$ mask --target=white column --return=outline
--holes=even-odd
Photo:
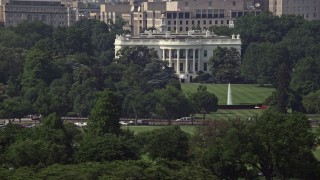
[[[201,58],[201,50],[199,47],[198,52],[198,71],[202,70],[201,67],[201,62],[200,64]]]
[[[179,73],[180,75],[180,58],[179,60],[180,56],[180,49],[177,49],[177,70],[176,70],[178,75]]]
[[[195,49],[193,49],[193,73],[195,73]]]
[[[184,50],[186,51],[186,55],[185,64],[185,72],[187,75],[188,71],[188,53],[189,49]]]
[[[162,49],[163,53],[162,51],[162,58],[164,62],[166,60],[165,55],[165,49]]]
[[[169,67],[172,67],[172,56],[171,58],[172,53],[172,49],[169,49]]]

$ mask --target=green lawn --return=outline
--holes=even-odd
[[[163,128],[167,126],[123,126],[122,129],[128,129],[132,131],[136,134],[141,133],[139,132],[151,131],[155,129]],[[196,127],[196,126],[180,126],[181,129],[186,132],[192,135],[193,133],[194,135],[194,131]]]
[[[272,87],[261,87],[255,84],[232,84],[231,87],[233,104],[237,105],[238,104],[255,104],[262,103],[266,98],[270,96],[275,89]],[[218,97],[220,106],[221,105],[223,105],[227,103],[227,93],[228,85],[226,84],[201,84],[206,86],[208,91],[213,93]],[[185,83],[187,84],[182,84],[182,89],[186,94],[192,92],[196,92],[197,88],[200,84],[196,83]]]
[[[239,118],[244,119],[248,119],[249,117],[253,117],[253,116],[261,114],[264,110],[262,109],[251,109],[237,110],[229,109],[231,110],[221,109],[216,112],[214,112],[210,114],[206,115],[206,119],[209,120],[222,120]],[[197,115],[197,117],[201,118],[201,115]]]
[[[314,152],[314,154],[316,158],[316,159],[320,161],[320,146],[318,146]]]

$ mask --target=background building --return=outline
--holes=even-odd
[[[128,27],[134,35],[138,35],[146,29],[153,28],[160,29],[161,20],[160,18],[162,13],[165,13],[167,20],[167,31],[187,32],[190,30],[200,27],[203,29],[207,29],[212,26],[226,26],[233,27],[234,19],[248,13],[251,13],[256,15],[261,13],[263,8],[265,8],[265,4],[262,3],[257,6],[255,0],[181,0],[177,1],[171,0],[172,1],[154,0],[130,0],[130,3],[110,3],[102,4],[100,10],[101,16],[101,20],[107,23],[110,20],[114,21],[116,16],[121,17],[128,21]],[[258,0],[259,2],[264,0]]]
[[[213,54],[213,50],[219,46],[222,47],[235,48],[241,53],[241,42],[240,35],[234,35],[231,37],[222,36],[218,36],[213,34],[208,31],[189,31],[186,33],[171,33],[170,31],[164,32],[151,31],[147,31],[138,36],[130,37],[132,36],[117,36],[115,42],[115,51],[116,57],[118,52],[122,47],[129,46],[136,46],[143,45],[153,49],[157,51],[159,58],[168,63],[169,67],[173,67],[175,69],[176,73],[182,82],[192,82],[193,78],[197,76],[196,72],[199,71],[209,72],[209,67],[208,63]]]
[[[278,16],[292,14],[303,16],[306,20],[319,20],[320,18],[320,1],[318,0],[269,0],[269,11]]]
[[[44,23],[55,27],[60,26],[68,26],[68,12],[66,7],[59,1],[32,0],[0,0],[0,21],[6,26],[14,26],[18,25],[21,21],[41,21]]]

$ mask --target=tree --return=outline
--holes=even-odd
[[[188,159],[189,144],[188,135],[179,128],[179,126],[172,126],[174,127],[170,127],[153,130],[151,133],[150,132],[144,143],[146,151],[152,159],[161,158],[165,158],[171,160],[187,161]]]
[[[222,36],[231,36],[233,33],[234,29],[230,28],[227,26],[211,26],[210,28],[209,26],[209,31],[210,31],[217,35]]]
[[[32,22],[24,21],[20,23],[15,27],[12,27],[12,30],[16,33],[26,38],[25,44],[24,47],[28,48],[32,47],[35,43],[41,39],[47,38],[51,37],[53,31],[53,27],[44,23],[40,21]]]
[[[199,82],[200,83],[206,82],[212,77],[210,73],[205,72],[201,71],[197,71],[197,77],[194,78],[193,81],[195,83]]]
[[[127,46],[125,47],[120,49],[117,53],[118,58],[115,60],[118,62],[126,65],[133,64],[135,64],[144,67],[154,59],[158,59],[158,56],[155,50],[149,49],[145,46],[135,46],[131,47]]]
[[[218,99],[215,95],[215,94],[208,92],[206,86],[200,85],[199,85],[197,89],[197,92],[191,94],[190,97],[191,100],[194,105],[196,114],[197,113],[199,113],[203,114],[203,120],[205,120],[205,117],[207,113],[213,112],[217,111],[218,107]]]
[[[157,114],[170,120],[179,117],[186,116],[190,115],[193,110],[192,104],[180,90],[172,86],[168,86],[164,89],[157,90],[153,93],[155,93],[156,103],[156,110]],[[171,123],[170,121],[168,122]]]
[[[319,90],[320,88],[320,75],[319,77],[320,71],[320,64],[319,60],[320,59],[308,57],[310,58],[305,58],[301,60],[296,64],[292,74],[292,78],[291,85],[292,89],[303,95],[306,95],[313,91]]]
[[[285,64],[281,64],[278,70],[277,83],[276,89],[277,97],[277,103],[276,107],[279,112],[284,113],[288,112],[287,111],[287,108],[289,104],[289,93],[290,89],[291,73],[287,65]]]
[[[308,168],[314,169],[312,164],[316,162],[312,153],[312,151],[316,144],[315,137],[311,130],[310,124],[309,123],[304,115],[296,113],[288,115],[280,114],[276,112],[267,111],[253,121],[254,122],[248,126],[248,133],[252,135],[250,137],[251,146],[248,150],[247,162],[251,162],[252,166],[256,166],[263,174],[267,179],[271,179],[273,172],[278,172],[282,178],[295,177],[303,175],[295,172],[302,172],[298,169],[308,164]],[[314,176],[316,172],[313,172],[310,177]],[[300,170],[305,171],[305,167]]]
[[[37,49],[32,49],[27,52],[26,56],[26,60],[24,64],[23,75],[23,79],[22,83],[24,88],[27,88],[35,86],[40,81],[46,82],[44,83],[49,84],[55,76],[51,68],[52,68],[51,59],[49,55],[45,52],[43,52]]]
[[[134,142],[134,138],[132,133],[131,135],[127,133],[128,134],[118,136],[114,134],[106,134],[102,136],[95,136],[93,135],[85,136],[83,140],[77,150],[75,156],[76,162],[108,162],[118,160],[129,160],[131,159],[136,160],[139,156],[137,147]]]
[[[1,73],[0,79],[0,83],[7,84],[8,80],[12,78],[18,78],[19,75],[23,69],[23,59],[22,55],[23,51],[22,49],[14,48],[8,48],[0,46],[0,75]]]
[[[16,167],[23,166],[38,166],[38,167],[50,165],[56,163],[70,163],[72,160],[72,158],[74,143],[77,143],[74,138],[77,134],[77,132],[69,128],[65,128],[62,120],[54,113],[43,119],[43,122],[41,126],[34,128],[29,130],[29,134],[22,136],[9,147],[6,153],[7,159],[7,163],[12,165]]]
[[[319,91],[309,93],[309,94],[303,97],[303,105],[305,108],[307,113],[309,114],[320,113],[320,90],[317,90]]]
[[[277,75],[279,66],[284,63],[291,67],[292,65],[289,60],[287,47],[280,44],[263,43],[258,44],[251,44],[247,49],[244,55],[243,61],[241,65],[241,74],[247,81],[259,83],[260,85],[267,84],[273,84],[276,88],[276,83],[275,79],[277,79]]]
[[[1,118],[6,118],[10,119],[19,118],[19,119],[31,112],[32,112],[32,105],[27,101],[26,101],[20,97],[16,97],[12,98],[9,98],[3,101],[2,106],[3,110],[2,114],[3,114]]]
[[[249,14],[241,17],[235,23],[235,31],[241,35],[242,39],[242,51],[245,52],[247,47],[252,43],[258,42],[259,43],[265,42],[276,43],[282,40],[282,37],[286,35],[293,28],[301,26],[306,21],[300,16],[291,15],[287,16],[280,16],[282,17],[275,16],[268,12],[266,12],[257,16]]]
[[[93,135],[102,136],[107,133],[111,133],[118,134],[120,131],[120,126],[119,121],[121,113],[121,105],[119,97],[114,93],[108,90],[104,90],[99,96],[97,101],[92,109],[88,124],[88,128],[87,133]]]
[[[153,93],[147,93],[145,94],[141,91],[143,90],[134,89],[130,91],[126,96],[123,103],[123,111],[127,111],[126,112],[125,114],[130,117],[132,114],[136,121],[139,118],[146,117],[150,117],[152,112],[154,111],[155,103]]]
[[[213,51],[213,56],[211,57],[209,61],[211,65],[211,68],[212,76],[215,82],[222,83],[230,83],[234,82],[238,79],[240,78],[240,65],[241,61],[239,52],[234,48],[230,48],[230,49],[226,48],[218,47]]]
[[[276,111],[266,110],[263,114],[245,122],[241,121],[235,121],[235,123],[217,142],[213,144],[211,148],[204,157],[206,163],[211,162],[218,162],[213,164],[205,164],[215,171],[225,170],[235,173],[236,177],[243,177],[249,174],[256,176],[260,171],[267,180],[272,179],[275,173],[283,179],[293,177],[311,179],[317,179],[319,175],[319,167],[315,158],[312,153],[317,141],[315,136],[306,117],[302,114],[297,113],[289,114],[282,114]],[[231,173],[227,173],[229,176]]]
[[[145,89],[151,91],[157,89],[165,88],[167,85],[171,83],[176,84],[180,84],[178,79],[173,68],[167,66],[169,65],[165,63],[166,62],[156,59],[158,60],[154,60],[147,64],[146,63],[146,67],[143,69],[142,76],[144,76],[146,78],[146,82],[147,86],[151,89]],[[146,88],[144,87],[143,87],[144,89]]]

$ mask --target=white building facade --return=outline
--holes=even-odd
[[[175,69],[177,75],[182,83],[187,83],[191,82],[197,76],[196,72],[199,71],[209,72],[209,65],[208,63],[213,54],[213,50],[219,46],[221,47],[234,48],[241,52],[241,42],[240,35],[232,35],[232,37],[220,36],[215,35],[209,31],[189,31],[186,33],[179,33],[173,34],[168,31],[164,33],[160,33],[156,32],[147,31],[139,36],[132,37],[126,36],[117,36],[115,42],[115,51],[116,57],[118,52],[122,47],[129,46],[147,46],[148,48],[152,48],[157,51],[158,55],[160,59],[167,62],[169,67],[171,67]]]

